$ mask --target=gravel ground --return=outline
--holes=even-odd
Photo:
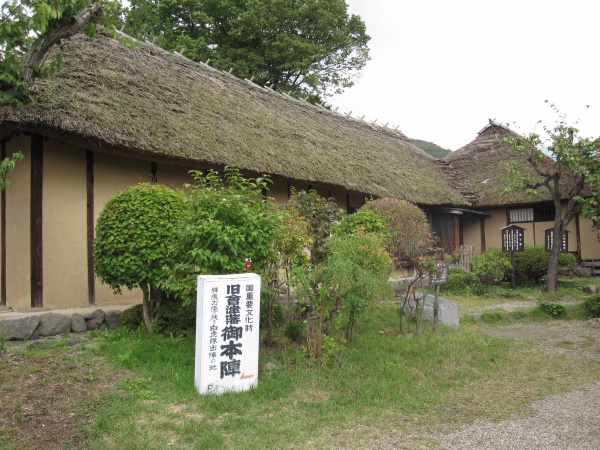
[[[459,432],[440,437],[440,450],[467,450],[517,449],[521,450],[546,449],[592,450],[600,448],[600,383],[592,383],[582,390],[567,394],[549,397],[533,404],[534,413],[531,417],[497,423],[477,422],[473,425],[462,428]]]
[[[595,382],[576,392],[548,397],[533,404],[533,413],[530,417],[494,423],[479,421],[472,425],[464,427],[456,433],[438,437],[440,443],[439,450],[536,449],[600,450],[600,382]],[[487,329],[483,332],[494,336],[534,342],[545,352],[558,353],[600,361],[600,323],[597,319],[583,322],[574,321],[570,322],[563,321],[551,324],[531,324]]]

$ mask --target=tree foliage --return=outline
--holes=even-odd
[[[267,177],[245,179],[236,168],[227,167],[223,177],[216,172],[211,170],[204,174],[199,171],[191,172],[195,180],[187,197],[188,213],[180,228],[180,246],[177,264],[174,265],[172,274],[163,286],[167,291],[188,302],[192,299],[196,289],[196,276],[202,274],[227,274],[240,273],[245,270],[247,257],[252,259],[252,271],[263,274],[266,269],[277,257],[274,244],[283,231],[283,221],[276,204],[261,198],[270,181]]]
[[[1,161],[0,166],[0,189],[4,189],[10,184],[8,179],[8,175],[14,168],[18,162],[22,160],[24,156],[21,152],[17,152],[12,155],[5,158]]]
[[[383,218],[378,214],[372,211],[361,209],[355,213],[344,216],[341,222],[332,227],[332,233],[337,234],[348,235],[359,232],[366,233],[383,233],[387,231],[387,229]]]
[[[411,260],[420,255],[424,255],[435,244],[425,212],[415,205],[405,200],[394,198],[382,198],[367,203],[362,210],[378,213],[385,220],[388,231],[386,238],[386,247],[396,267],[400,267],[405,260]]]
[[[162,185],[143,183],[128,188],[112,197],[106,204],[98,218],[94,243],[94,269],[97,276],[117,292],[121,292],[123,285],[129,289],[139,287],[144,295],[144,317],[147,329],[152,330],[152,324],[149,312],[149,304],[151,294],[157,293],[156,287],[170,276],[169,268],[176,263],[176,235],[174,231],[186,213],[182,194]]]
[[[325,257],[325,242],[331,232],[332,227],[343,218],[344,212],[340,209],[332,198],[327,199],[318,195],[316,191],[312,190],[307,193],[304,190],[293,194],[289,202],[298,212],[308,224],[308,233],[312,240],[309,246],[311,264],[317,264]]]
[[[436,158],[441,159],[451,153],[451,150],[445,149],[434,143],[427,141],[416,139],[411,139],[411,142],[416,146],[432,156]]]
[[[212,65],[222,70],[230,70],[239,77],[253,79],[256,83],[299,96],[311,95],[314,100],[333,92],[339,92],[353,85],[354,79],[369,59],[367,44],[369,40],[364,23],[359,16],[348,14],[346,1],[342,0],[207,0],[132,0],[126,19],[126,32],[134,37],[154,42],[165,49],[184,53],[190,59],[203,62],[210,58]]]
[[[46,62],[46,57],[50,49],[57,44],[62,51],[68,38],[83,29],[89,37],[95,34],[97,24],[103,25],[110,30],[119,19],[120,3],[115,0],[13,0],[3,3],[1,11],[0,30],[0,105],[22,106],[35,95],[36,90],[34,82],[36,77],[53,75],[60,67],[63,57],[59,51],[53,60]]]
[[[510,186],[504,192],[524,192],[534,194],[540,189],[545,189],[551,196],[556,212],[553,230],[554,236],[547,279],[548,291],[555,291],[557,286],[558,260],[562,240],[556,237],[561,236],[572,219],[580,213],[593,220],[600,218],[600,166],[597,159],[597,153],[600,149],[600,139],[581,137],[576,126],[565,123],[565,116],[551,103],[551,107],[558,115],[558,119],[554,127],[543,126],[545,136],[534,133],[524,136],[507,136],[502,139],[520,153],[537,174],[537,178],[528,177],[516,160],[508,166]],[[549,156],[541,150],[547,149]]]

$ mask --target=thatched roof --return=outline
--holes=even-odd
[[[551,201],[550,195],[546,188],[540,187],[537,191],[537,195],[533,196],[523,193],[512,193],[502,196],[502,191],[509,186],[507,164],[516,159],[519,163],[519,170],[534,180],[541,180],[523,155],[514,150],[510,145],[501,143],[504,136],[517,137],[517,134],[508,128],[490,119],[488,124],[482,129],[474,141],[446,156],[443,161],[448,164],[452,171],[454,179],[462,179],[465,186],[471,189],[474,196],[468,197],[473,207],[485,207],[507,205],[529,204],[537,202]],[[563,172],[562,176],[567,187],[574,182],[574,178],[567,172]],[[545,162],[549,169],[556,170],[553,166],[553,161],[549,158]],[[568,199],[565,188],[564,197]]]
[[[63,55],[63,65],[57,76],[37,81],[39,99],[22,110],[6,108],[0,110],[0,140],[16,130],[36,131],[91,149],[156,160],[166,159],[210,167],[233,165],[258,174],[262,173],[379,196],[397,196],[422,205],[467,205],[466,201],[445,179],[437,161],[415,146],[401,133],[354,119],[318,106],[277,93],[148,44],[130,49],[101,32],[93,40],[77,34]]]

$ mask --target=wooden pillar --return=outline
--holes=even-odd
[[[576,215],[575,216],[575,224],[576,230],[575,234],[576,238],[576,250],[577,254],[576,256],[578,265],[581,262],[582,258],[581,248],[580,229],[580,223],[579,214],[578,214]]]
[[[486,245],[485,226],[485,218],[482,214],[482,216],[480,216],[480,226],[481,246],[481,250],[479,251],[484,252],[486,249]]]
[[[6,194],[5,189],[1,189],[0,198],[0,206],[1,210],[0,215],[0,243],[1,247],[0,276],[0,306],[6,307],[7,301],[6,289],[7,273],[6,244]],[[1,141],[1,158],[3,161],[6,157],[6,141]]]
[[[460,228],[459,215],[455,214],[453,217],[452,236],[452,247],[451,251],[454,252],[459,250],[460,246]]]
[[[94,225],[94,153],[89,150],[86,153],[86,181],[87,201],[86,205],[87,225],[87,272],[88,294],[88,305],[95,305],[95,290],[94,261],[93,255]]]
[[[43,177],[43,136],[39,134],[31,134],[31,176],[30,221],[31,245],[30,249],[31,257],[31,307],[35,307],[39,308],[43,307],[43,232],[42,225]]]

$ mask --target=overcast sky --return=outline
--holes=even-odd
[[[567,114],[569,123],[579,119],[579,128],[586,137],[600,136],[600,4],[594,0],[505,0],[501,2],[465,0],[347,0],[350,14],[358,14],[365,21],[370,37],[371,59],[355,86],[329,99],[327,103],[346,113],[351,111],[354,117],[365,115],[365,120],[397,126],[409,137],[431,141],[445,148],[455,150],[472,141],[491,118],[503,123],[510,123],[514,130],[523,133],[533,132],[539,119],[552,126],[557,118],[543,101],[552,101]]]

